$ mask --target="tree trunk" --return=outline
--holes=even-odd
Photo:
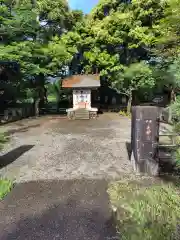
[[[59,112],[60,102],[60,93],[57,88],[55,88],[56,102],[57,114]]]
[[[174,89],[172,89],[171,92],[171,102],[172,104],[175,100],[176,102],[176,94]]]
[[[171,104],[176,101],[176,95],[174,89],[171,89],[170,102],[170,104]],[[170,105],[169,110],[169,112],[168,116],[169,114],[168,118],[168,122],[171,123],[172,123],[172,110]]]
[[[38,98],[34,100],[34,113],[37,118],[39,115],[39,108],[40,98]]]
[[[129,96],[127,106],[127,113],[130,114],[131,113],[132,101],[132,92]]]
[[[57,114],[59,112],[60,104],[60,98],[57,98]]]

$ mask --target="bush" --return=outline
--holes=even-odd
[[[6,142],[8,142],[9,139],[7,135],[6,137],[6,134],[2,132],[0,132],[0,150],[1,150]]]
[[[117,229],[122,240],[149,240],[154,239],[158,240],[171,239],[175,239],[177,233],[177,227],[179,223],[180,211],[180,199],[179,190],[171,185],[159,185],[155,186],[143,187],[138,186],[138,184],[130,183],[115,182],[115,183],[110,184],[108,192],[109,192],[111,203],[117,210],[117,215],[116,219]]]
[[[172,157],[174,157],[176,162],[175,161],[176,166],[175,166],[177,171],[179,172],[180,170],[180,148],[178,146],[180,146],[180,136],[178,136],[177,136],[175,140],[176,145],[177,143],[177,150],[175,151],[175,155]],[[175,134],[179,134],[180,135],[180,123],[178,122],[179,123],[174,123],[173,130],[173,131]]]
[[[170,106],[170,107],[172,114],[172,119],[177,120],[175,121],[179,121],[180,119],[180,96],[178,96],[175,102],[173,102]]]
[[[0,179],[0,200],[2,200],[7,194],[8,193],[10,192],[13,186],[13,182],[12,182],[9,180],[4,179]],[[5,133],[0,132],[0,150],[2,149],[4,145],[9,139],[8,135],[7,137]]]
[[[177,170],[179,170],[180,168],[180,149],[177,149],[176,154],[175,152],[176,166]]]
[[[0,200],[1,200],[10,192],[13,187],[13,183],[9,180],[0,179]]]
[[[178,96],[175,102],[173,102],[170,106],[170,108],[172,113],[173,125],[174,125],[173,128],[174,133],[178,134],[180,135],[180,121],[179,123],[180,119],[180,96]],[[179,173],[180,167],[180,148],[178,147],[180,144],[180,138],[179,136],[177,137],[176,138],[176,143],[178,148],[176,152],[175,153],[176,167],[176,171],[177,169]]]

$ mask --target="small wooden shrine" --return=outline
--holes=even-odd
[[[89,119],[96,118],[97,116],[98,109],[96,108],[92,108],[91,105],[91,91],[100,87],[100,79],[98,75],[75,75],[70,77],[63,80],[62,85],[63,88],[71,88],[73,92],[73,107],[66,110],[67,111],[67,115],[69,119]]]

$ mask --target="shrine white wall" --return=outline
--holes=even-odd
[[[73,90],[73,108],[78,108],[78,105],[79,107],[81,103],[86,103],[86,107],[89,108],[91,108],[91,90],[89,89],[82,89],[80,90]]]

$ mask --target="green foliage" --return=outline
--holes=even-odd
[[[67,1],[63,0],[49,1],[39,0],[35,2],[30,0],[10,1],[3,0],[0,6],[0,34],[1,38],[0,53],[0,61],[14,61],[20,64],[20,68],[21,74],[17,80],[18,84],[14,85],[14,79],[8,74],[8,79],[5,79],[5,85],[3,88],[7,87],[9,91],[11,85],[17,87],[23,94],[37,99],[39,95],[43,99],[44,87],[47,77],[50,76],[63,75],[65,66],[67,66],[72,59],[73,55],[63,42],[61,36],[69,30],[73,28],[77,23],[82,21],[83,15],[81,12],[75,11],[70,11]]]
[[[110,55],[107,51],[100,51],[100,49],[96,48],[95,48],[90,51],[84,52],[84,59],[88,61],[89,65],[85,67],[86,71],[88,71],[90,72],[93,67],[94,66],[98,66],[99,69],[101,69],[100,74],[103,76],[107,76],[108,74],[118,70],[119,69],[121,69],[121,66],[117,67],[119,60],[118,55],[113,55],[115,56]]]
[[[1,200],[12,190],[13,186],[13,182],[9,181],[11,180],[0,179],[0,200]]]
[[[155,239],[159,240],[168,239],[176,239],[175,236],[179,221],[180,211],[180,199],[179,190],[172,185],[165,185],[161,184],[156,186],[143,187],[135,183],[128,183],[117,182],[110,184],[108,192],[110,196],[111,204],[117,208],[117,220],[116,218],[117,228],[121,239],[132,240],[136,240],[142,239],[146,240]]]
[[[164,56],[161,52],[161,45],[165,50],[169,46],[169,49],[175,48],[174,41],[172,46],[169,45],[171,36],[177,40],[179,28],[178,19],[180,7],[179,0],[168,0],[164,1],[158,0],[135,0],[131,1],[107,0],[101,0],[88,16],[84,16],[82,12],[77,10],[71,11],[66,0],[39,0],[35,2],[30,0],[10,1],[4,0],[0,7],[0,33],[1,37],[0,54],[0,60],[6,60],[17,61],[21,67],[21,79],[19,79],[19,85],[21,89],[32,89],[40,95],[43,91],[44,86],[47,82],[47,76],[57,76],[64,77],[68,74],[64,69],[69,65],[70,74],[93,73],[99,73],[112,86],[130,97],[133,91],[140,92],[144,89],[151,89],[157,85],[161,88],[165,83],[168,77],[173,75],[173,79],[168,81],[177,83],[179,75],[178,70],[179,62],[178,57],[174,62],[168,72],[166,67],[163,69],[157,63],[153,66],[147,65],[152,55],[156,60],[159,55]],[[164,63],[164,58],[160,60]],[[168,56],[173,57],[170,53]]]
[[[173,85],[174,88],[179,90],[180,88],[180,55],[177,55],[172,63],[172,64],[169,65],[169,67],[168,71],[169,75],[171,77],[171,81],[170,79],[172,85]]]
[[[175,134],[179,134],[180,135],[180,121],[179,123],[180,119],[180,98],[179,96],[175,99],[177,100],[173,102],[170,106],[173,121],[173,130]],[[175,166],[178,171],[180,170],[180,148],[178,147],[176,151],[175,150],[175,155],[174,155],[176,162],[176,166]],[[180,138],[179,136],[177,137],[176,138],[176,144],[179,146],[180,144]]]
[[[4,144],[8,142],[9,138],[5,133],[1,132],[0,133],[0,150],[3,148]]]
[[[57,103],[57,98],[55,94],[50,94],[52,95],[48,95],[47,99],[48,97],[48,103]]]
[[[70,62],[72,58],[72,54],[67,51],[66,47],[61,39],[57,37],[54,37],[48,44],[44,49],[44,53],[43,53],[48,59],[46,66],[46,67],[52,75],[57,74],[57,72]]]
[[[58,100],[58,96],[60,93],[58,86],[58,84],[60,85],[59,79],[56,84],[56,82],[47,84],[46,86],[47,88],[47,94],[48,102],[57,102]]]
[[[176,169],[179,170],[180,168],[180,149],[177,149],[176,153],[175,151],[175,156],[176,164],[175,162],[176,166]]]
[[[84,20],[81,26],[77,25],[72,31],[63,36],[65,45],[67,50],[71,50],[73,57],[74,64],[72,64],[73,68],[80,65],[82,67],[76,69],[74,72],[79,73],[85,72],[90,73],[98,72],[102,76],[109,80],[113,87],[126,94],[134,90],[138,91],[146,86],[148,88],[152,88],[156,82],[156,78],[152,78],[152,69],[143,61],[149,59],[155,45],[159,31],[159,22],[164,16],[165,5],[160,0],[141,1],[121,1],[115,0],[111,1],[107,0],[101,0],[98,4],[92,11],[88,17]],[[136,77],[131,80],[130,79],[134,72]],[[138,69],[139,67],[143,69]]]
[[[148,64],[144,62],[139,62],[141,63],[134,63],[124,69],[123,73],[117,73],[112,84],[117,90],[118,91],[122,92],[128,96],[132,95],[132,92],[138,90],[142,89],[146,89],[153,88],[155,84],[155,80],[153,77],[152,70]]]
[[[36,5],[36,9],[39,20],[44,24],[41,27],[40,35],[44,42],[48,42],[49,41],[55,36],[60,36],[66,31],[72,28],[73,26],[73,16],[69,8],[68,4],[66,0],[53,0],[55,1],[47,0],[38,0]]]
[[[131,118],[131,114],[129,112],[121,111],[119,113],[120,116]]]
[[[173,131],[178,134],[180,134],[180,122],[176,122],[178,123],[175,123],[173,127]]]
[[[39,25],[37,21],[37,17],[36,13],[32,7],[31,3],[32,2],[28,1],[24,4],[20,0],[19,3],[10,1],[3,0],[5,1],[1,1],[0,11],[2,14],[0,20],[0,34],[2,43],[6,44],[10,44],[12,42],[16,42],[23,41],[28,37],[33,38],[37,35],[37,31],[39,27]]]
[[[164,10],[164,18],[161,19],[158,29],[159,31],[159,37],[157,40],[158,46],[157,51],[158,49],[158,54],[164,57],[175,57],[179,54],[180,46],[180,40],[179,36],[180,24],[179,16],[180,12],[180,1],[178,0],[168,0],[163,2],[167,5],[166,6]]]
[[[84,20],[84,15],[82,11],[80,10],[74,10],[71,12],[72,16],[71,22],[74,29],[76,26],[77,26],[82,24]]]
[[[179,120],[180,120],[180,97],[179,96],[175,99],[177,100],[170,105],[170,106],[172,113],[172,118]]]
[[[0,200],[2,200],[11,190],[13,186],[13,182],[9,180],[1,179],[0,180]],[[6,133],[0,132],[0,150],[2,150],[4,146],[4,144],[8,142],[9,141],[9,137],[5,134]]]

